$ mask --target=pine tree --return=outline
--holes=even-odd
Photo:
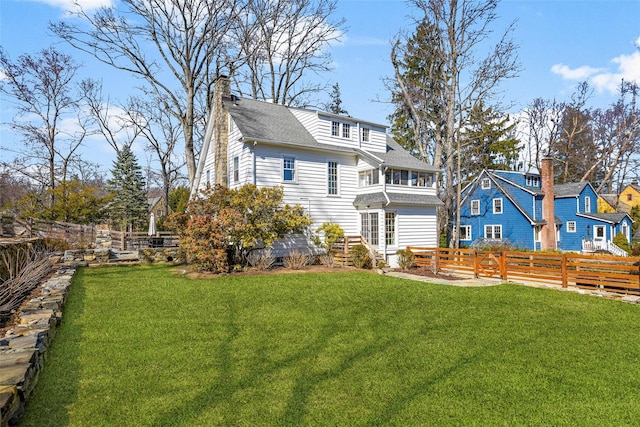
[[[323,106],[329,112],[334,113],[332,114],[348,115],[348,112],[344,109],[342,107],[341,93],[340,92],[339,84],[336,82],[332,87],[332,92],[330,93],[330,97],[331,101]]]
[[[111,202],[108,208],[109,216],[114,223],[118,225],[124,230],[129,224],[135,229],[139,229],[145,226],[147,222],[148,208],[148,203],[145,191],[145,180],[141,168],[138,164],[137,159],[129,147],[125,146],[118,154],[116,160],[113,164],[112,175],[112,179],[107,181],[108,189],[112,197]]]

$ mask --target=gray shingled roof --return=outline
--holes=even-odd
[[[579,182],[574,182],[562,184],[558,184],[554,186],[554,196],[558,198],[569,197],[577,197],[588,183],[588,182],[584,181]]]
[[[297,145],[310,148],[340,150],[340,147],[326,145],[318,143],[287,107],[283,105],[243,98],[234,98],[225,101],[225,106],[245,139],[252,141]]]
[[[382,159],[385,166],[391,167],[395,167],[420,171],[433,172],[439,172],[441,170],[418,159],[410,154],[388,135],[387,136],[386,140],[387,146],[387,151],[383,153],[377,152],[372,152],[370,153]]]
[[[625,213],[579,213],[578,215],[595,219],[605,222],[613,224],[617,224],[629,215]]]
[[[389,200],[392,204],[426,205],[433,206],[440,206],[444,204],[440,199],[432,195],[397,193],[387,193]],[[354,206],[364,206],[380,204],[386,204],[387,200],[382,192],[364,194],[356,196],[354,202]]]

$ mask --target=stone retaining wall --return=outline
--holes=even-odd
[[[5,338],[0,339],[0,418],[2,427],[17,423],[24,410],[24,405],[33,391],[43,364],[44,356],[54,336],[60,322],[68,288],[76,268],[69,266],[62,266],[55,272],[53,276],[41,285],[41,295],[30,300],[23,305],[17,319],[16,326],[6,332]]]

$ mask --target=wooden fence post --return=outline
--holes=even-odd
[[[473,261],[474,263],[474,278],[478,278],[479,276],[479,264],[478,251],[476,250],[475,249],[473,253],[474,257]]]
[[[435,274],[439,273],[440,269],[440,259],[441,253],[440,248],[436,248],[434,260],[434,274]]]
[[[503,251],[500,254],[499,262],[500,276],[501,280],[505,281],[509,280],[507,278],[508,275],[506,265],[506,253],[507,252]]]
[[[568,274],[567,267],[568,269],[567,260],[567,255],[563,253],[562,256],[561,264],[562,280],[562,287],[567,289],[568,285]]]

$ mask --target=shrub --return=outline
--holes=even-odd
[[[349,250],[349,254],[352,260],[353,264],[356,268],[371,268],[372,264],[371,256],[368,249],[364,245],[358,244],[353,247]]]
[[[271,250],[267,248],[268,249],[264,249],[251,252],[247,257],[247,260],[251,266],[261,271],[267,270],[271,268],[275,261],[275,258],[272,254]]]
[[[333,255],[329,253],[325,254],[323,254],[319,256],[318,257],[319,263],[323,265],[329,267],[334,267],[335,265],[335,261]]]
[[[613,243],[617,246],[624,250],[629,254],[631,252],[631,248],[628,241],[627,240],[626,236],[622,233],[618,233],[613,239]]]
[[[286,268],[293,270],[297,270],[302,268],[307,265],[308,265],[309,261],[309,256],[296,250],[295,250],[288,253],[283,259],[283,263]]]
[[[319,234],[312,237],[313,240],[316,245],[321,247],[330,251],[333,244],[344,238],[344,231],[339,224],[329,222],[325,222],[315,231],[318,233],[323,233],[324,241],[320,238]]]
[[[398,263],[400,268],[404,270],[409,269],[413,267],[415,263],[415,255],[412,251],[405,249],[401,249],[396,252],[398,256]]]

